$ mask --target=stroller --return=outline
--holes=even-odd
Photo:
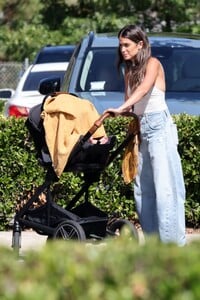
[[[68,240],[73,239],[81,241],[90,239],[95,240],[101,240],[106,237],[113,236],[117,236],[124,226],[128,226],[129,230],[133,234],[134,238],[138,239],[138,233],[133,223],[125,219],[115,219],[111,222],[107,213],[101,210],[89,201],[89,188],[94,182],[98,182],[101,173],[128,144],[138,132],[128,133],[124,141],[114,150],[116,140],[115,136],[108,137],[107,142],[103,144],[92,144],[88,142],[89,139],[103,123],[105,119],[112,115],[109,113],[104,114],[97,119],[87,133],[82,136],[75,145],[72,150],[63,172],[82,172],[84,180],[83,184],[78,192],[69,202],[64,208],[58,205],[53,199],[51,187],[55,182],[60,181],[54,170],[45,138],[45,132],[41,115],[46,97],[42,104],[37,105],[30,110],[29,116],[26,121],[26,125],[34,142],[39,164],[46,169],[46,173],[44,181],[35,191],[32,196],[22,208],[17,210],[14,219],[12,239],[12,247],[18,251],[21,246],[21,233],[23,229],[31,228],[39,234],[45,235],[50,239],[59,239]],[[36,207],[32,205],[40,202],[40,195],[45,194],[45,203],[41,204]],[[138,123],[137,115],[130,113],[126,113],[125,116],[132,117]],[[83,203],[76,205],[81,198],[82,196],[84,200]]]

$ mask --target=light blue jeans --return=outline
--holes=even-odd
[[[158,234],[161,241],[165,243],[172,242],[182,246],[186,243],[185,230],[185,210],[184,206],[185,198],[185,189],[182,169],[180,157],[177,150],[178,139],[176,126],[173,122],[168,110],[165,111],[157,112],[146,114],[139,116],[140,121],[141,141],[139,152],[139,160],[138,173],[134,185],[134,194],[138,216],[144,233],[151,234]]]

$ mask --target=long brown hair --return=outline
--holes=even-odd
[[[143,46],[134,59],[134,63],[130,60],[124,61],[123,57],[120,50],[120,46],[118,49],[118,68],[120,68],[121,64],[124,63],[125,65],[126,71],[126,75],[128,79],[129,85],[131,87],[132,91],[136,89],[139,84],[140,84],[144,77],[147,63],[151,55],[151,50],[148,38],[145,32],[140,26],[134,25],[127,25],[121,29],[118,34],[118,38],[123,37],[123,38],[127,38],[136,43],[143,42]]]

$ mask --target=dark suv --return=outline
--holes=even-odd
[[[51,81],[51,86],[49,81],[41,83],[40,91],[43,93],[51,92],[50,87],[55,87],[59,90],[75,94],[79,97],[90,100],[101,114],[106,108],[119,106],[123,102],[124,96],[124,89],[123,68],[118,72],[116,67],[117,59],[117,54],[118,40],[117,35],[101,34],[95,34],[91,31],[88,36],[84,37],[76,48],[70,60],[69,65],[63,80],[62,87],[55,83],[57,79]],[[172,114],[185,113],[197,115],[200,113],[200,36],[166,35],[149,35],[153,56],[156,56],[161,62],[165,70],[167,87],[166,94],[166,99],[169,108]],[[48,85],[48,91],[46,88]]]

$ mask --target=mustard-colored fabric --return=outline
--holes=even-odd
[[[139,139],[139,124],[134,120],[130,122],[129,126],[128,133],[134,133],[133,139],[130,141],[125,150],[122,162],[122,173],[124,181],[127,184],[134,180],[137,174],[138,163],[138,159]]]
[[[43,119],[43,123],[45,131],[45,136],[46,142],[48,147],[55,172],[59,178],[60,174],[61,175],[67,163],[70,154],[74,146],[80,137],[80,136],[85,134],[92,127],[94,123],[99,117],[99,115],[92,103],[85,99],[80,99],[77,97],[67,94],[62,93],[52,97],[48,97],[45,101],[43,109],[41,116]],[[95,138],[106,136],[106,134],[103,125],[97,129],[93,136]]]

